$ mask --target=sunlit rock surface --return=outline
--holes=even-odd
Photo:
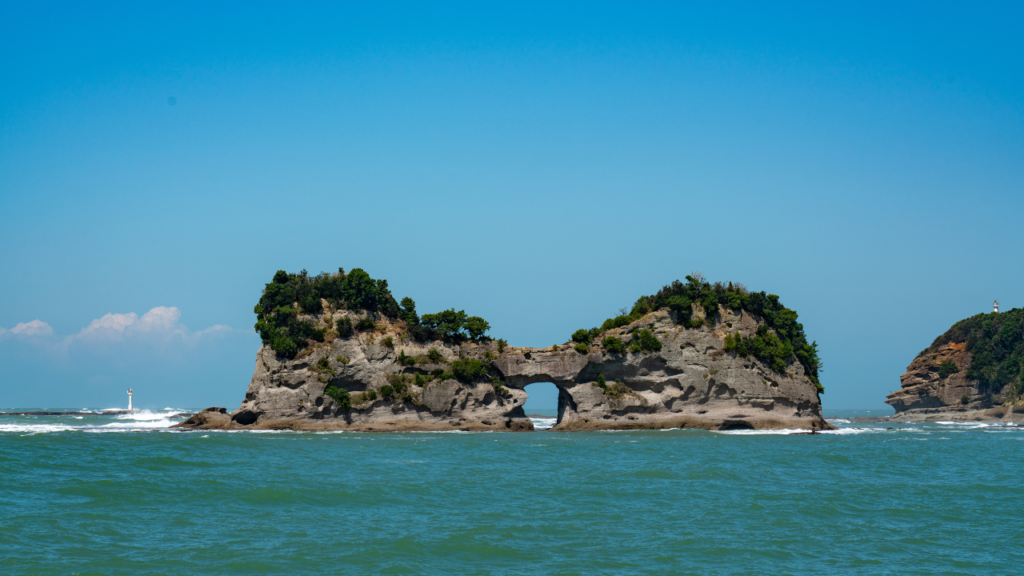
[[[282,359],[267,345],[257,353],[255,370],[241,407],[229,416],[218,411],[200,413],[178,426],[185,428],[387,431],[440,430],[494,431],[528,431],[534,428],[523,409],[526,384],[552,381],[559,389],[559,421],[553,430],[659,429],[666,428],[737,429],[827,429],[816,387],[805,375],[801,363],[791,362],[784,372],[776,372],[752,357],[744,358],[723,350],[725,335],[738,332],[752,338],[760,321],[747,313],[721,308],[716,322],[694,330],[676,324],[667,309],[651,313],[627,326],[605,332],[629,343],[635,330],[649,328],[661,344],[660,352],[610,353],[594,341],[585,354],[574,350],[572,341],[545,349],[505,346],[502,351],[494,340],[477,343],[417,342],[406,336],[404,322],[377,318],[377,329],[313,345],[294,359]],[[434,371],[450,372],[453,360],[478,359],[492,365],[488,376],[466,381],[430,377]],[[348,390],[352,407],[342,407],[324,391],[330,386]],[[404,398],[384,398],[384,388],[404,379],[408,391]],[[355,323],[363,314],[327,311],[334,319],[347,315]],[[398,363],[400,353],[422,361],[411,366]],[[443,357],[437,361],[425,361],[431,349]],[[414,384],[414,373],[425,374],[423,385]],[[604,389],[596,385],[601,374],[607,383]],[[322,315],[310,318],[323,323]],[[694,314],[704,316],[697,305]]]

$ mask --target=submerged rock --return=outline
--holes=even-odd
[[[547,349],[507,346],[491,340],[454,342],[439,340],[420,342],[411,337],[406,322],[376,315],[373,328],[321,342],[311,342],[293,359],[283,357],[266,344],[259,350],[253,375],[241,407],[230,415],[223,409],[206,409],[177,426],[182,428],[389,431],[528,431],[534,428],[523,409],[526,384],[552,381],[559,389],[557,430],[586,430],[696,428],[717,430],[766,428],[816,430],[833,428],[822,417],[818,388],[797,360],[776,371],[752,356],[743,357],[724,349],[727,334],[753,337],[762,320],[749,312],[720,307],[716,320],[692,329],[680,324],[668,309],[648,313],[630,324],[603,332],[601,336],[615,336],[627,344],[644,329],[651,331],[661,350],[612,352],[595,341],[581,353],[570,342]],[[325,300],[323,313],[307,317],[318,325],[329,326],[345,318],[354,325],[368,317],[364,312],[332,311]],[[703,317],[699,304],[693,309]]]

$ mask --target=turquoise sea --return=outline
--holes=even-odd
[[[167,431],[169,411],[122,416],[0,417],[0,574],[953,574],[1017,574],[1024,565],[1024,427],[961,424],[869,425],[847,423],[852,413],[831,413],[839,432],[812,436],[775,433],[680,431],[568,433],[235,433]]]

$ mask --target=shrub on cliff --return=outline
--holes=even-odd
[[[939,364],[939,374],[940,378],[946,378],[951,375],[959,372],[958,366],[952,361],[948,359]]]
[[[400,350],[399,355],[396,360],[399,365],[408,366],[414,366],[416,363],[416,357],[406,356],[404,350]]]
[[[334,328],[339,338],[348,338],[355,332],[351,320],[346,316],[340,318],[334,322]]]
[[[333,386],[328,386],[325,390],[324,394],[334,399],[340,408],[351,408],[351,399],[349,391],[346,389]]]
[[[470,382],[474,379],[486,375],[490,367],[489,363],[476,359],[467,359],[463,360],[457,360],[452,362],[452,372],[459,381],[466,383]]]
[[[490,327],[489,322],[478,316],[468,316],[465,311],[451,309],[433,314],[424,314],[420,320],[420,325],[427,329],[426,334],[452,341],[458,342],[466,339],[479,340],[483,338]]]
[[[480,340],[490,328],[489,323],[479,316],[472,316],[467,318],[464,327],[470,338],[474,340]]]
[[[464,326],[467,316],[464,311],[457,311],[450,309],[444,311],[432,314],[424,314],[421,319],[421,323],[437,332],[441,337],[454,340],[462,336],[461,332]]]
[[[503,385],[506,384],[496,376],[491,378],[491,383],[496,393],[501,396],[506,396],[509,394],[509,390]]]
[[[656,338],[650,330],[646,329],[642,329],[637,332],[630,343],[630,349],[635,352],[656,352],[661,350],[662,346],[661,342]]]
[[[351,402],[354,404],[360,404],[367,401],[372,401],[376,400],[377,396],[377,392],[373,389],[369,389],[364,392],[353,397],[352,396]]]
[[[628,394],[634,394],[633,390],[624,384],[621,379],[616,379],[614,384],[606,386],[604,390],[605,395],[613,399],[617,399]]]
[[[623,354],[626,352],[626,344],[619,338],[611,336],[608,336],[602,339],[601,343],[605,350],[612,353]]]
[[[417,325],[420,321],[419,316],[417,315],[415,307],[415,301],[408,297],[404,297],[401,302],[402,313],[401,314],[402,319],[406,321],[410,325]]]
[[[288,357],[292,357],[298,352],[298,346],[286,333],[278,332],[272,335],[272,339],[270,342],[271,348],[283,356]]]
[[[579,329],[572,334],[571,338],[574,342],[581,343],[585,345],[589,344],[592,340],[592,336],[589,330],[583,329]]]
[[[643,315],[630,313],[632,314],[625,314],[605,320],[600,329],[603,331],[619,328],[627,325],[641,318]]]

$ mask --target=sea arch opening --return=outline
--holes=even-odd
[[[533,423],[536,430],[541,431],[549,429],[558,423],[560,415],[558,409],[559,389],[553,382],[535,382],[524,386],[523,390],[527,393],[527,398],[523,406],[523,410]]]

